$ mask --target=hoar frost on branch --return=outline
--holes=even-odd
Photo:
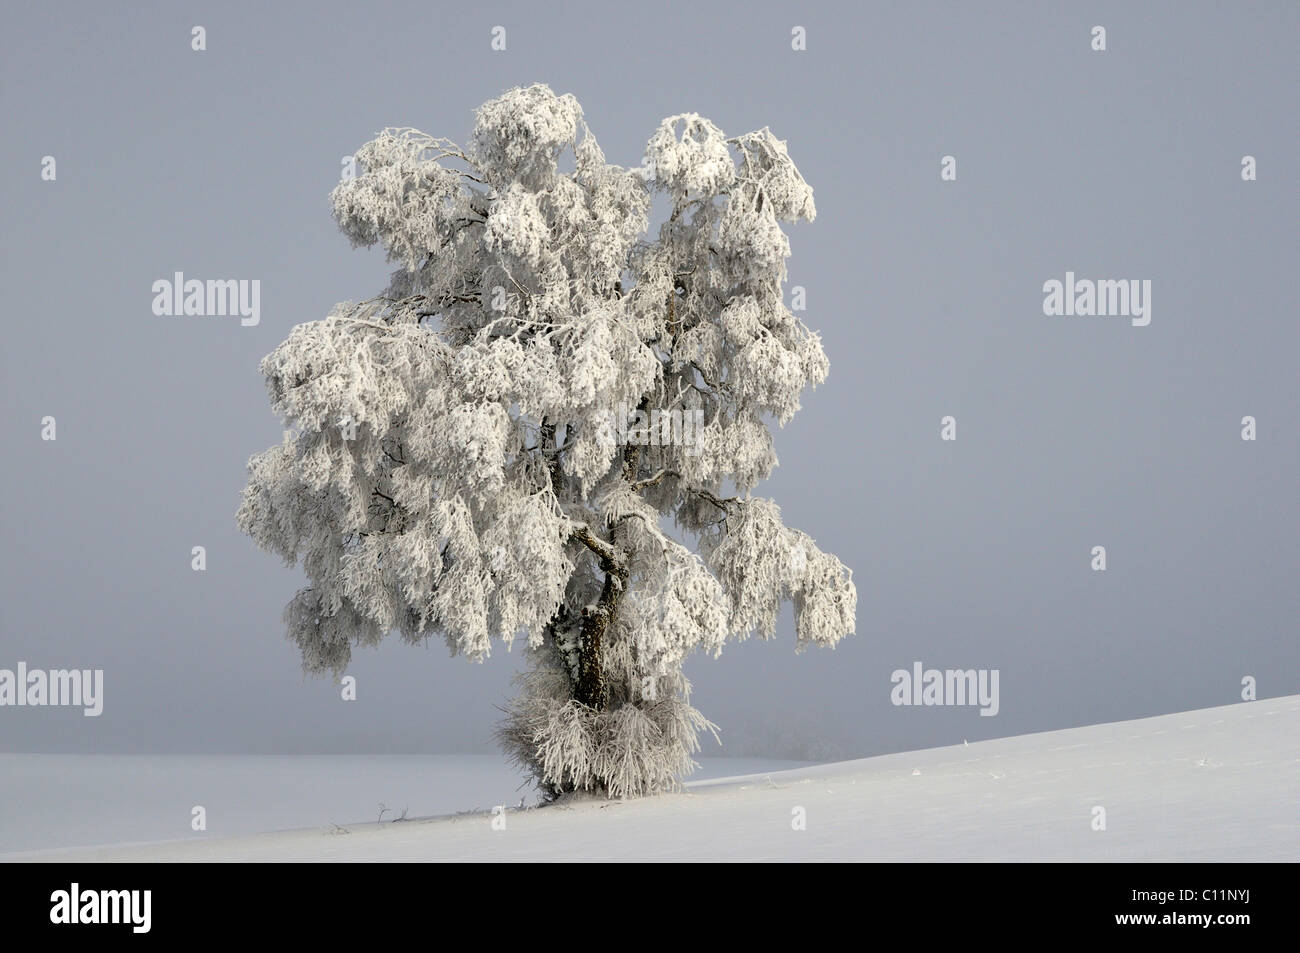
[[[504,745],[550,795],[580,790],[628,797],[667,789],[692,768],[699,730],[714,728],[692,705],[682,663],[694,649],[717,655],[728,638],[773,637],[782,600],[794,605],[798,647],[832,645],[855,629],[856,592],[848,570],[804,533],[785,527],[776,503],[749,494],[777,465],[767,419],[783,425],[798,411],[801,390],[824,380],[829,366],[818,337],[782,304],[788,241],[781,225],[815,217],[814,197],[780,141],[767,128],[732,139],[697,114],[672,116],[651,136],[640,168],[608,165],[574,98],[535,84],[482,105],[468,148],[409,129],[387,129],[356,152],[364,173],[334,189],[331,202],[338,225],[355,245],[382,245],[398,267],[384,293],[299,326],[261,363],[274,411],[293,426],[280,445],[252,458],[238,523],[259,545],[304,568],[310,583],[286,607],[285,622],[308,671],[342,671],[355,644],[376,644],[391,630],[413,644],[440,633],[453,653],[483,660],[496,639],[526,638],[532,661],[499,734]],[[608,415],[617,406],[697,413],[703,424],[693,445],[621,445],[608,439]],[[655,237],[648,236],[652,194],[663,194],[669,213]],[[664,533],[664,516],[698,544],[698,555]],[[558,170],[567,151],[574,171]]]

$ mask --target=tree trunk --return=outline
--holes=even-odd
[[[626,572],[620,572],[611,567],[607,567],[605,580],[600,599],[596,606],[583,609],[582,640],[579,654],[577,679],[574,697],[583,704],[597,711],[605,711],[609,701],[609,689],[604,676],[602,660],[602,646],[604,635],[614,621],[626,582]]]

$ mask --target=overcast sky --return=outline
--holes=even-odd
[[[776,439],[782,465],[760,492],[856,573],[858,633],[833,650],[796,655],[789,613],[773,643],[754,640],[689,664],[697,707],[722,726],[726,754],[857,756],[1234,703],[1248,674],[1264,697],[1300,692],[1296,621],[1300,571],[1296,276],[1300,6],[1290,2],[1009,4],[425,3],[10,3],[0,33],[3,121],[0,240],[6,319],[0,483],[0,668],[103,668],[105,712],[0,707],[0,751],[485,752],[521,656],[500,651],[482,665],[393,641],[355,653],[358,701],[344,702],[329,678],[304,678],[279,616],[301,579],[235,529],[246,458],[280,439],[256,365],[295,325],[381,290],[390,271],[379,250],[351,250],[327,210],[342,158],[385,126],[410,126],[464,143],[478,105],[513,86],[540,82],[577,97],[610,162],[633,166],[662,117],[698,111],[731,135],[770,125],[816,191],[817,221],[793,228],[789,283],[807,288],[806,323],[822,332],[832,374]],[[927,667],[999,670],[1000,710],[894,707],[889,675],[918,661]],[[152,283],[179,270],[189,277],[260,279],[262,318],[154,316]],[[1151,321],[1043,314],[1044,281],[1076,277],[1151,280]],[[207,547],[207,571],[190,570],[194,545]],[[1258,181],[1242,181],[1242,156],[1256,157]],[[939,439],[943,416],[956,417],[957,440]],[[956,158],[957,180],[941,181],[942,156]],[[1245,415],[1257,418],[1258,440],[1240,439]],[[1093,25],[1106,27],[1106,52],[1091,49]],[[806,28],[807,51],[791,50],[792,27]],[[57,440],[40,439],[44,416],[57,418]],[[193,26],[206,28],[206,51],[191,50]],[[1107,570],[1090,568],[1096,545],[1106,546]],[[506,27],[506,51],[490,49],[496,25]],[[45,155],[57,160],[55,182],[40,177]]]

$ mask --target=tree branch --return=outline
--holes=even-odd
[[[630,483],[632,491],[638,491],[644,488],[657,485],[668,472],[666,469],[660,469],[657,473],[646,479]]]
[[[600,558],[602,569],[608,572],[621,568],[622,562],[617,551],[612,544],[594,535],[586,524],[578,523],[571,523],[570,536],[582,543]]]

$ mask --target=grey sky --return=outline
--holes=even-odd
[[[789,284],[808,288],[807,323],[822,332],[832,374],[776,440],[783,465],[760,492],[856,572],[859,632],[836,650],[795,656],[789,614],[774,644],[752,641],[688,665],[698,707],[722,726],[728,753],[862,755],[1231,703],[1250,674],[1264,697],[1300,692],[1297,329],[1295,303],[1300,7],[1292,3],[1214,4],[637,4],[411,4],[6,4],[0,50],[4,136],[0,241],[8,330],[3,351],[0,666],[104,668],[105,712],[0,708],[0,751],[372,752],[485,750],[520,657],[500,652],[482,666],[392,641],[355,655],[359,701],[345,704],[328,679],[304,679],[279,617],[300,579],[238,533],[233,522],[247,457],[280,439],[256,365],[296,324],[382,289],[389,269],[380,252],[351,250],[327,213],[342,158],[386,125],[405,125],[465,142],[478,104],[515,85],[541,82],[576,96],[610,161],[631,166],[662,117],[698,111],[732,135],[769,124],[816,190],[817,222],[793,229]],[[932,667],[1000,669],[1000,712],[891,706],[889,673],[919,660]],[[153,316],[151,283],[178,270],[192,277],[261,279],[261,319]],[[1043,281],[1077,276],[1152,280],[1152,321],[1043,315]],[[943,155],[957,157],[958,181],[939,181]],[[939,419],[956,416],[958,441],[940,441]],[[1106,26],[1108,51],[1089,49],[1092,25]],[[1092,546],[1107,547],[1108,571],[1090,571]],[[1258,418],[1259,440],[1240,440],[1242,416]],[[190,571],[193,545],[207,547],[207,572]],[[1244,154],[1257,157],[1259,181],[1240,179]],[[39,439],[43,416],[57,417],[58,441]],[[57,181],[40,180],[41,156],[57,158]],[[490,50],[491,27],[507,27],[507,51]],[[794,25],[807,28],[807,52],[789,48]],[[207,51],[190,50],[192,26],[206,27]]]

